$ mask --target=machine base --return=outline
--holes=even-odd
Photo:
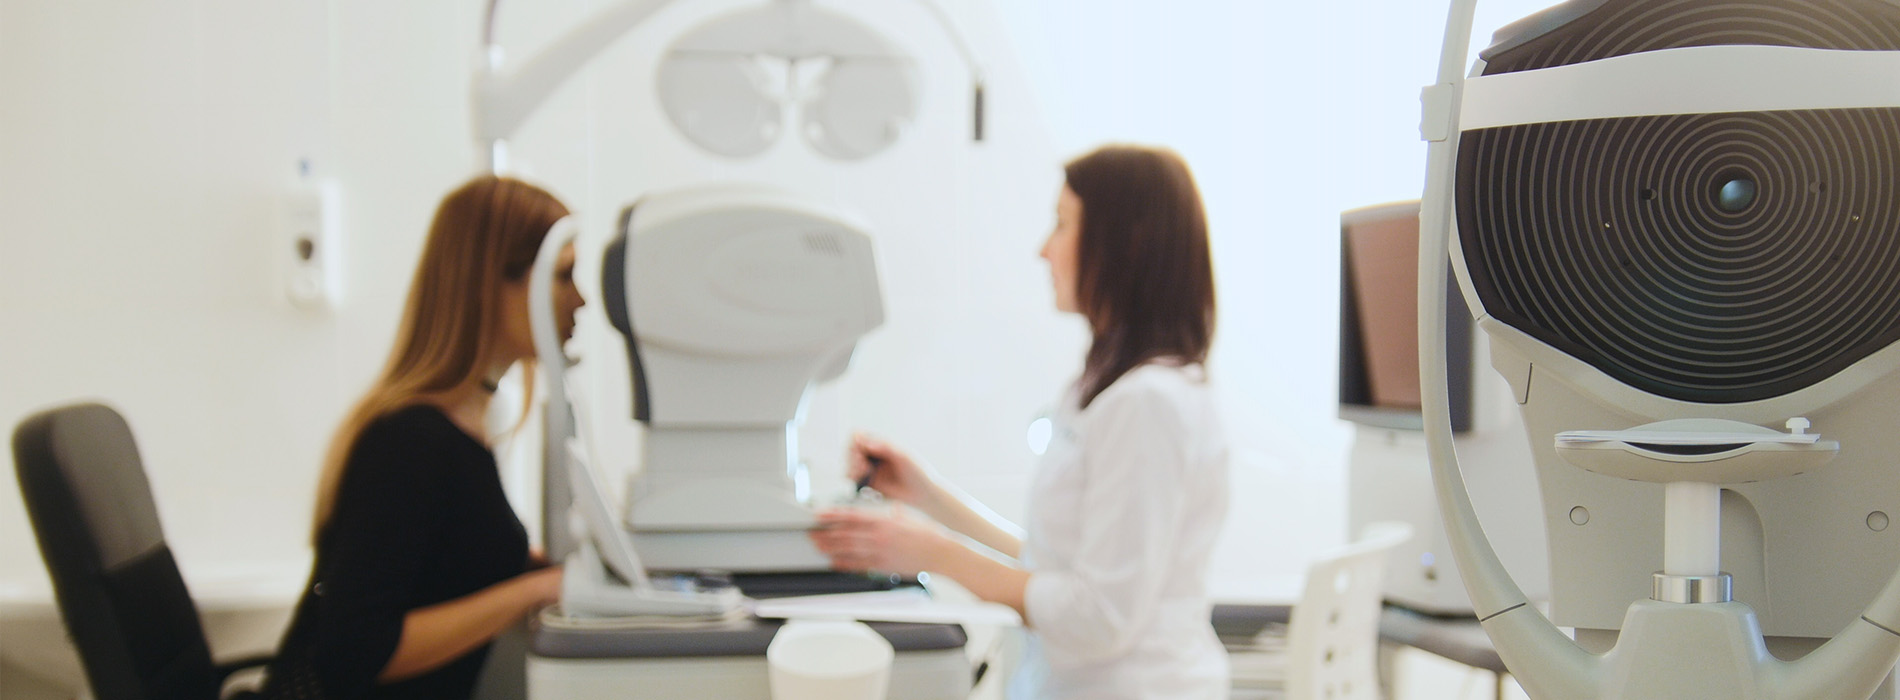
[[[535,700],[583,700],[631,697],[632,693],[653,700],[771,700],[768,669],[764,656],[596,659],[549,658],[529,655],[527,665],[528,698]],[[973,687],[973,670],[964,649],[897,652],[892,668],[888,700],[967,700]]]
[[[651,570],[690,572],[705,569],[715,569],[730,572],[773,572],[830,571],[829,561],[814,548],[805,529],[776,530],[633,532],[633,545],[645,566]]]
[[[533,619],[530,624],[526,672],[527,697],[533,700],[592,700],[636,696],[661,700],[770,700],[769,673],[765,654],[782,621],[752,619],[695,628],[565,628]],[[976,682],[969,635],[959,625],[872,622],[869,626],[890,641],[895,652],[888,700],[967,700]],[[831,574],[770,577],[735,576],[736,583],[752,597],[839,592],[878,584],[861,576]]]

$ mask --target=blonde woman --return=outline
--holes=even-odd
[[[539,188],[511,179],[479,176],[441,201],[414,276],[398,336],[385,370],[336,432],[320,478],[313,532],[317,555],[311,579],[268,676],[263,695],[272,698],[469,698],[492,639],[524,615],[558,598],[562,570],[532,561],[525,531],[503,493],[484,420],[498,380],[513,364],[533,359],[527,304],[528,271],[549,228],[569,212],[557,199]],[[556,314],[564,340],[571,332],[573,314],[583,303],[572,282],[573,252],[571,245],[560,254]]]

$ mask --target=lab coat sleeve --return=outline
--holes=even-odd
[[[1136,641],[1136,633],[1156,612],[1184,520],[1187,488],[1181,483],[1188,461],[1188,432],[1180,412],[1159,387],[1123,381],[1099,395],[1081,445],[1083,476],[1078,549],[1071,567],[1032,571],[1025,594],[1026,615],[1045,646],[1081,663],[1109,659],[1128,653]]]

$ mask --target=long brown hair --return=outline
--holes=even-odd
[[[390,412],[416,403],[429,395],[451,390],[488,371],[496,353],[502,283],[524,279],[550,227],[569,212],[555,197],[538,187],[513,179],[481,175],[446,196],[437,209],[411,285],[396,341],[382,374],[346,416],[329,445],[319,481],[312,540],[318,539],[330,516],[351,450],[367,425]]]
[[[1204,364],[1215,325],[1215,297],[1206,221],[1199,192],[1184,160],[1168,149],[1112,144],[1067,163],[1066,182],[1082,203],[1081,227],[1077,246],[1076,301],[1093,334],[1081,382],[1081,405],[1087,407],[1095,397],[1128,371],[1150,361]]]

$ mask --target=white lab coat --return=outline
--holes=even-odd
[[[1075,391],[1064,398],[1054,418],[1054,435],[1032,486],[1023,561],[1030,574],[1024,603],[1031,629],[1023,665],[1008,689],[1012,700],[1087,698],[1091,700],[1225,699],[1229,688],[1227,656],[1211,625],[1207,585],[1209,559],[1228,507],[1228,449],[1213,397],[1200,369],[1147,364],[1128,372],[1100,394],[1087,409],[1078,409]]]

